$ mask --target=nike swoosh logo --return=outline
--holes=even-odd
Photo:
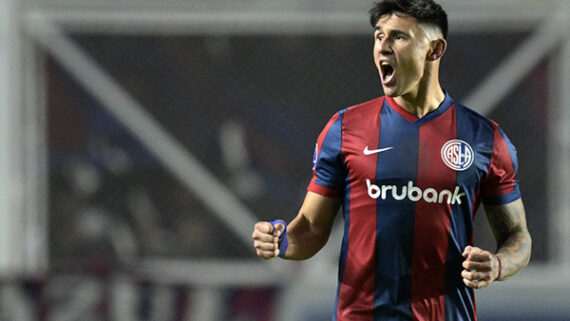
[[[389,150],[393,149],[393,146],[384,148],[378,149],[369,150],[368,146],[367,145],[363,151],[363,154],[366,155],[370,155],[383,152]]]

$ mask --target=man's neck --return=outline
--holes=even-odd
[[[426,65],[425,72],[416,89],[393,99],[404,109],[420,118],[421,118],[438,108],[445,99],[445,94],[439,82],[439,61],[437,61]]]

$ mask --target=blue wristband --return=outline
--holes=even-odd
[[[285,227],[284,230],[279,237],[279,257],[283,257],[284,256],[288,246],[288,241],[286,236],[287,230],[287,223],[284,221],[280,219],[270,222],[274,228],[278,223],[282,223]]]

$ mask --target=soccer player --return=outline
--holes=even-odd
[[[318,138],[313,165],[313,176],[299,214],[288,226],[282,221],[256,223],[252,236],[258,256],[268,259],[278,256],[295,261],[310,258],[326,244],[337,210],[342,205],[345,227],[341,248],[334,320],[476,320],[475,290],[509,278],[526,266],[530,258],[531,240],[527,227],[517,179],[517,160],[515,148],[498,125],[457,102],[441,88],[438,76],[440,61],[447,48],[447,15],[439,5],[430,0],[384,0],[374,5],[370,12],[375,42],[373,55],[385,96],[340,111],[331,118]],[[498,245],[496,253],[473,246],[473,216],[482,200]]]

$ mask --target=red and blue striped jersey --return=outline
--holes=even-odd
[[[336,305],[333,320],[421,320],[476,320],[475,292],[463,284],[461,274],[464,248],[473,243],[473,218],[481,200],[486,204],[505,204],[520,198],[517,177],[517,161],[515,149],[504,133],[496,123],[461,105],[447,95],[445,100],[436,110],[420,118],[406,111],[390,97],[382,97],[340,111],[331,118],[318,138],[313,167],[313,175],[308,190],[325,196],[342,198],[344,222],[344,235],[341,247]]]

